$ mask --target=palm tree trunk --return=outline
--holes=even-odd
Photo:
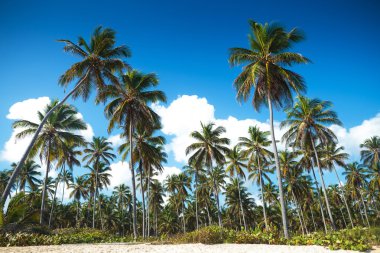
[[[157,211],[156,206],[154,207],[155,209],[154,213],[155,211],[155,232],[157,238],[158,235],[158,215]]]
[[[264,194],[264,187],[262,174],[261,165],[259,157],[257,157],[258,164],[260,185],[262,198],[263,208],[263,213],[265,226],[265,230],[268,230],[269,227],[268,224],[266,212],[266,208]]]
[[[312,208],[310,207],[312,206],[309,206],[310,210],[313,223],[314,228],[314,232],[318,231],[317,230],[317,229],[314,217]]]
[[[299,218],[302,232],[303,235],[305,235],[304,227],[302,219],[300,213],[298,204],[295,196],[293,190],[291,191],[294,202],[294,203],[296,207],[297,214]]]
[[[236,177],[238,184],[238,193],[240,205],[240,210],[241,208],[242,217],[245,231],[246,229],[247,231],[246,219],[245,221],[245,216],[242,203],[240,189],[240,182],[238,178]]]
[[[145,197],[144,193],[143,178],[143,174],[142,161],[140,158],[139,164],[140,182],[140,186],[142,198],[142,215],[143,213],[142,222],[142,233],[144,239],[145,237],[145,204]]]
[[[286,207],[285,203],[283,190],[281,173],[280,169],[280,165],[278,157],[278,153],[276,143],[273,121],[273,112],[272,103],[270,95],[268,95],[268,105],[270,117],[270,128],[272,143],[272,145],[275,161],[277,178],[278,180],[279,195],[280,199],[281,210],[282,222],[283,226],[284,236],[287,240],[289,238],[288,229],[288,225],[286,213]]]
[[[132,179],[132,184],[133,210],[133,216],[132,214],[133,220],[133,233],[134,239],[136,242],[137,236],[137,219],[136,194],[135,175],[134,169],[133,166],[133,157],[132,153],[133,149],[133,140],[132,136],[133,132],[132,120],[130,121],[129,132],[130,152],[130,167]]]
[[[196,227],[197,231],[199,228],[198,211],[198,171],[196,168],[195,177],[195,205],[196,213],[195,211],[196,221]]]
[[[92,228],[95,228],[95,218],[96,204],[98,181],[98,167],[99,159],[97,158],[95,165],[95,180],[94,191],[93,208],[93,215],[92,224]]]
[[[346,229],[348,227],[345,219],[344,214],[341,208],[337,208],[340,210],[342,217],[345,227]]]
[[[39,126],[33,136],[31,141],[28,146],[19,162],[13,172],[9,180],[0,200],[0,203],[5,202],[12,188],[12,187],[20,172],[22,167],[24,164],[30,152],[36,141],[39,134],[50,115],[58,108],[62,106],[68,98],[80,88],[83,83],[83,82],[87,77],[90,71],[88,70],[85,75],[77,84],[72,91],[71,91],[63,98],[64,99],[48,111],[45,116],[42,120]]]
[[[57,177],[56,181],[57,180],[55,184],[55,188],[54,195],[52,203],[51,211],[50,214],[48,227],[50,228],[51,226],[51,222],[53,213],[55,200],[56,198],[56,194],[58,186],[59,181]]]
[[[218,212],[218,221],[219,227],[222,227],[222,221],[220,208],[219,199],[218,192],[215,180],[213,180],[214,190],[214,192],[216,200]]]
[[[322,169],[320,163],[319,158],[315,145],[313,137],[311,135],[310,140],[311,138],[311,143],[313,148],[315,157],[317,164],[318,169],[320,176],[322,187],[326,204],[327,209],[331,224],[333,230],[336,230],[335,224],[330,207],[329,201],[328,199],[327,192],[324,180],[322,173]]]
[[[151,183],[150,172],[147,178],[148,180],[148,185],[147,202],[147,236],[150,237],[150,185]]]
[[[364,213],[368,227],[369,229],[370,227],[370,225],[368,217],[366,205],[365,203],[361,192],[359,188],[359,192],[362,204],[363,204]]]
[[[338,185],[340,190],[341,188],[341,192],[344,203],[349,216],[350,222],[353,229],[354,227],[353,222],[350,210],[348,206],[347,200],[346,199],[344,190],[341,187],[341,182],[337,172],[334,166],[334,171],[338,180]]]
[[[325,232],[327,235],[328,231],[327,226],[324,213],[323,208],[323,206],[319,190],[319,185],[317,180],[316,177],[315,173],[314,168],[312,168],[312,172],[314,180],[316,187],[317,192],[317,196],[319,203],[321,213],[322,217],[322,219],[324,226]]]
[[[46,189],[48,177],[48,175],[50,168],[50,148],[51,142],[49,139],[48,143],[47,160],[47,164],[45,177],[42,192],[41,206],[40,215],[40,224],[43,225],[43,214],[45,207],[45,203]]]
[[[80,204],[80,200],[78,199],[77,209],[76,216],[76,225],[79,229],[79,212]]]
[[[185,213],[185,203],[186,202],[182,201],[182,208],[183,222],[183,231],[185,235],[186,232],[186,228]]]
[[[209,208],[208,204],[206,202],[206,209],[208,217],[209,222],[209,226],[213,225],[212,224],[212,220],[210,215]]]

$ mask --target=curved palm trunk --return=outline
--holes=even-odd
[[[49,139],[48,145],[47,158],[47,164],[45,177],[42,192],[41,206],[40,215],[40,224],[43,225],[43,215],[45,207],[46,189],[48,177],[48,175],[50,168],[50,147],[51,143]]]
[[[45,116],[42,120],[39,126],[33,136],[31,141],[28,146],[19,162],[13,172],[1,197],[0,202],[5,202],[10,192],[13,185],[21,170],[21,169],[25,162],[30,152],[36,141],[38,136],[50,115],[58,108],[62,106],[68,98],[80,88],[83,83],[83,82],[87,77],[90,71],[88,70],[85,75],[77,84],[72,91],[71,91],[63,98],[64,99],[48,111]]]
[[[285,203],[283,190],[281,173],[280,169],[280,165],[278,157],[278,153],[276,143],[273,121],[273,113],[272,102],[270,96],[268,96],[268,103],[270,118],[270,128],[272,143],[273,150],[275,161],[277,178],[278,180],[279,195],[280,199],[281,210],[283,229],[284,233],[284,237],[287,239],[289,238],[288,229],[288,225],[286,213],[286,207]]]
[[[322,219],[324,226],[325,232],[327,235],[328,231],[327,226],[324,213],[323,208],[322,200],[320,194],[319,189],[319,185],[317,180],[316,177],[314,170],[314,168],[312,168],[312,172],[313,176],[317,191],[317,196],[319,203],[321,213],[322,217]]]
[[[350,209],[349,210],[348,204],[346,199],[344,190],[341,187],[340,182],[341,182],[337,172],[334,166],[334,171],[338,180],[339,188],[341,191],[342,197],[347,211],[349,216],[350,222],[353,229],[354,227],[353,222]]]
[[[145,216],[146,218],[145,209],[145,197],[143,183],[143,177],[142,166],[142,162],[140,159],[139,163],[140,181],[140,186],[142,198],[142,215],[143,213],[142,222],[142,233],[144,239],[146,235],[145,232]]]
[[[319,158],[315,145],[313,138],[311,136],[311,142],[316,160],[318,169],[320,176],[321,182],[325,200],[328,213],[331,223],[332,229],[335,230],[336,230],[335,224],[330,207],[325,184],[324,179],[322,173],[321,164],[320,166]]]
[[[240,187],[240,182],[238,178],[236,176],[236,178],[238,182],[238,194],[240,205],[240,210],[241,208],[242,217],[245,231],[246,229],[247,231],[247,227],[245,217],[244,211],[241,198]]]
[[[134,169],[133,166],[133,157],[132,153],[133,147],[133,140],[132,136],[133,132],[132,120],[130,123],[129,129],[129,133],[130,151],[130,167],[132,179],[132,185],[133,211],[133,216],[132,214],[133,220],[133,233],[134,239],[136,242],[137,236],[137,221],[136,194],[135,175]]]

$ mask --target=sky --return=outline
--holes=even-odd
[[[375,0],[357,1],[163,1],[19,1],[2,0],[0,4],[0,95],[1,99],[0,114],[0,169],[8,169],[11,162],[17,162],[29,140],[15,141],[11,123],[18,119],[35,119],[35,113],[53,99],[63,98],[65,90],[57,85],[59,76],[79,59],[62,51],[63,45],[56,39],[69,39],[75,41],[79,35],[88,38],[94,29],[99,25],[117,30],[117,43],[126,45],[132,50],[132,57],[126,60],[133,67],[146,73],[156,72],[160,81],[159,88],[166,93],[168,100],[166,104],[156,104],[152,107],[162,116],[163,133],[167,139],[166,149],[169,156],[162,179],[173,173],[179,173],[187,158],[183,151],[191,140],[188,133],[199,128],[199,121],[212,121],[227,128],[226,136],[235,144],[239,136],[245,135],[249,125],[257,125],[268,130],[268,111],[264,108],[259,112],[254,111],[250,103],[239,104],[235,99],[236,93],[232,84],[242,67],[232,68],[228,63],[228,49],[232,47],[248,47],[247,36],[249,32],[248,19],[260,22],[278,22],[290,29],[296,26],[305,33],[307,39],[291,48],[312,60],[310,64],[294,67],[293,70],[302,75],[307,83],[307,96],[332,101],[344,126],[331,126],[353,160],[359,159],[359,145],[364,139],[374,135],[380,135],[380,110],[379,89],[380,51],[379,47],[380,2]],[[107,121],[103,114],[104,105],[95,105],[93,97],[86,102],[70,99],[69,102],[77,107],[88,127],[82,134],[89,140],[94,136],[105,136],[116,146],[121,143],[118,132],[106,133]],[[126,165],[118,157],[112,165],[112,187],[131,179]],[[286,116],[279,110],[275,115],[277,137],[282,136],[278,124]],[[327,173],[327,183],[335,183],[334,178]],[[74,174],[82,174],[84,170],[78,169]]]

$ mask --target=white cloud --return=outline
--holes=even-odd
[[[116,134],[118,135],[113,135],[108,138],[107,141],[112,143],[113,148],[115,149],[119,147],[119,146],[125,142],[126,141],[122,139],[120,135],[121,134]]]
[[[162,183],[167,177],[173,175],[173,174],[177,175],[181,173],[182,172],[181,169],[180,169],[176,167],[168,167],[164,166],[163,172],[160,174],[154,177],[156,179]]]
[[[345,147],[345,151],[351,155],[352,160],[360,160],[360,144],[364,142],[364,140],[373,136],[380,136],[380,112],[374,117],[363,121],[360,125],[349,128],[349,129],[336,125],[329,127],[334,131],[338,138],[339,144]]]
[[[162,131],[164,134],[174,136],[166,146],[166,151],[174,154],[174,157],[177,162],[186,163],[188,158],[185,153],[186,147],[190,145],[193,141],[189,134],[193,131],[200,129],[200,122],[206,123],[213,122],[218,126],[224,126],[226,129],[225,137],[231,138],[231,146],[237,144],[239,136],[247,136],[248,127],[251,126],[258,125],[263,130],[269,130],[269,122],[261,122],[255,119],[246,119],[240,120],[234,117],[230,116],[225,119],[217,119],[215,116],[215,110],[213,105],[209,104],[206,98],[200,98],[195,95],[192,96],[184,95],[179,97],[166,107],[160,104],[153,105],[153,109],[161,116],[163,126]],[[280,139],[283,131],[280,131],[278,122],[275,122],[275,131],[277,139]]]
[[[51,101],[49,97],[40,97],[35,99],[28,99],[14,104],[9,108],[9,112],[6,116],[7,119],[14,120],[26,120],[34,122],[38,122],[39,120],[37,114],[38,111],[42,111]],[[26,137],[22,139],[16,139],[16,134],[22,129],[18,129],[12,131],[10,138],[5,143],[3,148],[0,152],[0,161],[14,162],[18,162],[25,151],[30,142],[32,138],[31,136]],[[90,141],[94,135],[94,131],[90,124],[86,123],[88,129],[79,131],[76,133],[83,135],[86,140]],[[79,118],[83,118],[82,114],[78,113]]]
[[[111,174],[110,180],[110,184],[109,188],[112,189],[116,186],[120,185],[121,184],[125,184],[131,187],[131,178],[132,178],[130,169],[129,168],[129,163],[120,161],[118,162],[110,164],[111,170],[109,173]]]

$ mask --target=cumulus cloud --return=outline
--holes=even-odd
[[[37,112],[43,110],[45,106],[51,102],[50,97],[40,97],[38,98],[28,99],[14,104],[9,108],[9,112],[6,116],[7,119],[14,120],[26,120],[34,122],[38,122]],[[31,136],[16,140],[16,134],[21,130],[19,129],[12,131],[10,138],[5,143],[2,150],[0,152],[0,160],[10,162],[18,162],[25,151],[32,138]],[[76,133],[83,135],[87,141],[91,140],[94,135],[94,131],[90,124],[86,123],[88,129],[79,131]],[[79,117],[83,119],[83,115],[79,113]]]
[[[110,180],[110,184],[109,188],[111,189],[121,184],[125,184],[131,187],[131,178],[132,178],[128,163],[120,161],[118,162],[110,164],[111,170],[109,173],[111,174]]]
[[[373,136],[380,136],[380,112],[375,117],[365,120],[359,125],[349,128],[348,129],[337,125],[334,125],[330,127],[336,134],[340,144],[345,147],[345,151],[351,155],[352,160],[360,160],[360,144],[364,142],[364,140]]]
[[[123,144],[125,140],[122,139],[120,135],[121,134],[116,134],[118,135],[113,135],[108,138],[107,141],[112,143],[112,145],[114,149],[118,148],[121,144]]]
[[[173,137],[170,142],[166,145],[166,151],[172,153],[177,162],[186,163],[188,158],[185,153],[185,148],[193,142],[190,133],[195,130],[200,130],[200,122],[206,123],[213,122],[218,126],[222,126],[226,128],[226,132],[225,137],[231,138],[231,146],[237,144],[239,136],[246,136],[249,125],[250,126],[258,125],[263,130],[269,130],[269,122],[261,122],[255,119],[246,119],[240,120],[234,117],[230,116],[225,119],[219,119],[215,117],[215,109],[213,105],[209,104],[206,98],[201,98],[195,95],[184,95],[179,97],[166,107],[160,104],[154,104],[153,108],[161,117],[163,127],[161,131],[165,134]],[[275,131],[278,139],[282,135],[282,131],[280,131],[278,122],[275,122]]]
[[[173,174],[177,175],[181,173],[182,172],[181,169],[180,169],[176,167],[168,167],[164,166],[162,173],[154,177],[156,179],[162,183],[167,177],[173,175]]]

